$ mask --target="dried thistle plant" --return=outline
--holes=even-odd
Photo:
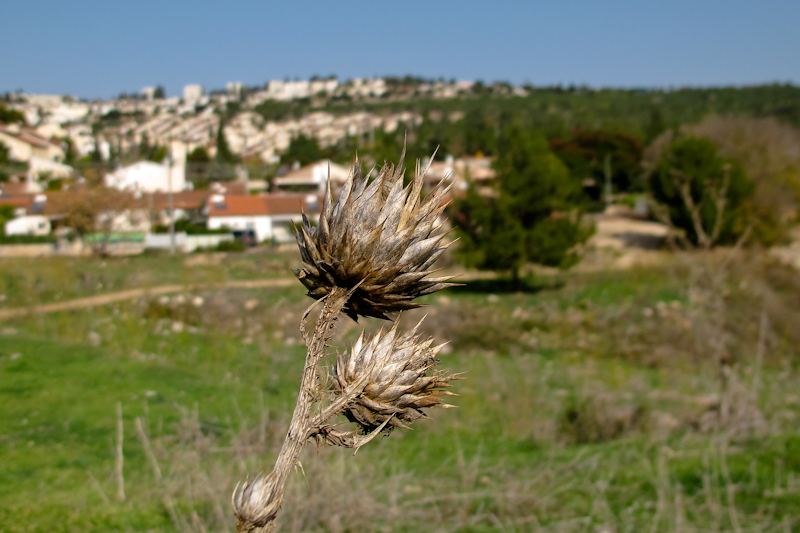
[[[435,356],[444,345],[432,347],[433,339],[420,340],[416,333],[419,324],[403,335],[397,336],[397,321],[392,327],[385,335],[380,332],[365,342],[362,335],[353,346],[351,350],[340,355],[333,370],[334,389],[339,395],[353,387],[361,391],[346,407],[345,414],[349,420],[357,423],[363,433],[368,434],[382,427],[408,427],[404,425],[420,418],[426,418],[422,408],[433,407],[453,407],[442,402],[441,396],[453,395],[444,389],[450,387],[449,382],[459,375],[445,375],[440,372],[430,372],[439,361]]]
[[[445,208],[442,201],[449,188],[440,185],[424,199],[420,199],[426,168],[421,172],[418,167],[412,183],[403,188],[403,155],[398,165],[385,164],[375,179],[369,182],[369,173],[363,175],[360,163],[356,159],[347,180],[333,204],[328,186],[318,226],[313,228],[306,217],[297,239],[304,268],[294,272],[308,290],[308,295],[316,299],[326,296],[335,288],[356,288],[343,309],[355,321],[359,315],[387,319],[387,314],[421,306],[412,299],[444,289],[449,278],[425,278],[434,271],[429,270],[449,245],[440,246],[444,234],[432,235],[436,230],[434,224]]]
[[[365,340],[363,334],[351,349],[340,354],[332,372],[330,390],[322,390],[319,372],[327,343],[334,334],[334,323],[342,311],[355,320],[360,316],[388,319],[390,314],[421,306],[413,299],[446,288],[451,277],[429,278],[432,265],[447,247],[435,224],[444,209],[448,187],[439,186],[421,199],[424,176],[431,163],[421,170],[419,164],[410,185],[403,187],[403,155],[397,166],[386,164],[371,182],[356,159],[347,180],[334,203],[328,186],[318,226],[313,227],[304,215],[304,225],[296,235],[304,268],[295,272],[311,296],[323,304],[312,335],[306,335],[305,324],[315,302],[302,317],[300,328],[307,346],[306,362],[290,427],[272,472],[236,486],[232,499],[238,532],[273,532],[287,482],[305,442],[313,438],[317,443],[359,448],[381,433],[425,417],[424,408],[450,407],[441,398],[453,394],[445,390],[458,375],[447,375],[433,369],[440,346],[433,347],[432,339],[420,339],[416,327],[399,336],[397,320],[386,334],[382,331]],[[340,413],[359,425],[356,431],[340,431],[328,422]],[[325,404],[315,407],[324,398]]]

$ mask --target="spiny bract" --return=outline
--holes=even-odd
[[[232,501],[234,513],[238,520],[237,531],[246,532],[253,531],[265,525],[274,519],[280,508],[280,497],[276,498],[275,476],[273,472],[265,476],[259,475],[252,481],[246,481],[242,484],[237,484],[232,495]]]
[[[335,394],[341,393],[356,384],[361,391],[346,408],[344,414],[352,421],[358,423],[363,433],[369,433],[388,421],[387,428],[403,427],[417,419],[426,417],[421,409],[429,407],[453,407],[442,402],[441,396],[449,396],[454,394],[440,389],[449,388],[449,381],[457,379],[459,375],[445,375],[440,372],[429,372],[439,361],[435,357],[443,345],[432,347],[433,339],[421,340],[416,334],[419,324],[403,335],[397,337],[397,320],[387,333],[379,332],[365,342],[362,334],[350,350],[339,355],[333,370],[333,386]]]
[[[392,164],[385,164],[375,179],[369,182],[369,174],[363,175],[359,161],[355,160],[347,180],[332,204],[329,181],[318,226],[312,227],[305,215],[302,228],[296,234],[303,265],[295,274],[308,290],[308,295],[316,299],[324,297],[335,287],[350,289],[359,285],[343,310],[355,321],[360,315],[386,319],[386,314],[421,306],[412,299],[445,288],[450,277],[424,279],[433,272],[431,267],[449,245],[440,245],[444,234],[432,235],[438,227],[433,225],[445,208],[443,199],[450,187],[438,185],[425,199],[420,198],[425,174],[430,164],[420,171],[418,166],[413,182],[403,188],[403,154],[397,167]]]

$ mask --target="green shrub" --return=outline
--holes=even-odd
[[[44,236],[22,235],[14,235],[12,236],[0,235],[0,245],[5,244],[35,244],[56,243],[56,237],[51,235]]]
[[[243,252],[247,247],[245,243],[239,240],[231,240],[221,241],[217,247],[216,246],[216,251],[225,252]]]
[[[691,245],[708,247],[718,244],[729,244],[735,242],[747,229],[749,222],[744,204],[754,191],[754,184],[746,175],[743,166],[720,156],[716,144],[709,140],[695,137],[679,138],[672,141],[659,160],[658,165],[650,176],[650,184],[655,201],[665,208],[665,213],[672,225],[682,231]]]
[[[175,232],[183,232],[189,235],[214,234],[225,234],[230,233],[230,230],[224,228],[214,229],[209,229],[203,224],[194,223],[187,219],[182,218],[175,221]],[[158,234],[165,234],[169,233],[169,224],[159,224],[154,227],[152,232]]]

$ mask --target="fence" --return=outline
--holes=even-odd
[[[228,241],[232,241],[234,238],[233,234],[207,234],[189,235],[184,232],[175,232],[175,249],[177,250],[188,253],[200,248],[216,248],[221,242]],[[145,238],[145,247],[155,249],[170,249],[172,245],[171,235],[167,234],[160,234],[148,233]]]

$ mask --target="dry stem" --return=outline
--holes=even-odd
[[[292,471],[298,462],[298,458],[306,441],[312,436],[320,432],[320,424],[341,410],[340,402],[331,405],[318,416],[312,415],[312,404],[319,400],[319,392],[317,384],[319,362],[324,355],[326,343],[333,335],[335,321],[353,291],[336,287],[324,298],[324,306],[317,320],[313,336],[309,339],[301,326],[308,349],[297,401],[287,434],[273,470],[258,487],[246,486],[241,492],[237,489],[233,496],[239,522],[236,528],[240,531],[264,533],[274,531],[276,517],[281,505],[287,482]],[[303,324],[310,311],[310,307],[303,317]],[[254,498],[251,494],[256,491],[260,493]],[[252,508],[256,504],[260,505],[261,509]],[[259,520],[252,520],[255,515]]]
[[[156,457],[153,451],[148,438],[144,430],[141,418],[137,416],[135,420],[136,429],[144,448],[145,454],[152,467],[156,479],[159,483],[163,477]]]
[[[117,434],[115,470],[117,481],[117,498],[120,502],[125,500],[124,482],[123,463],[124,459],[123,450],[123,430],[122,407],[120,402],[118,402],[116,407],[117,421]]]

